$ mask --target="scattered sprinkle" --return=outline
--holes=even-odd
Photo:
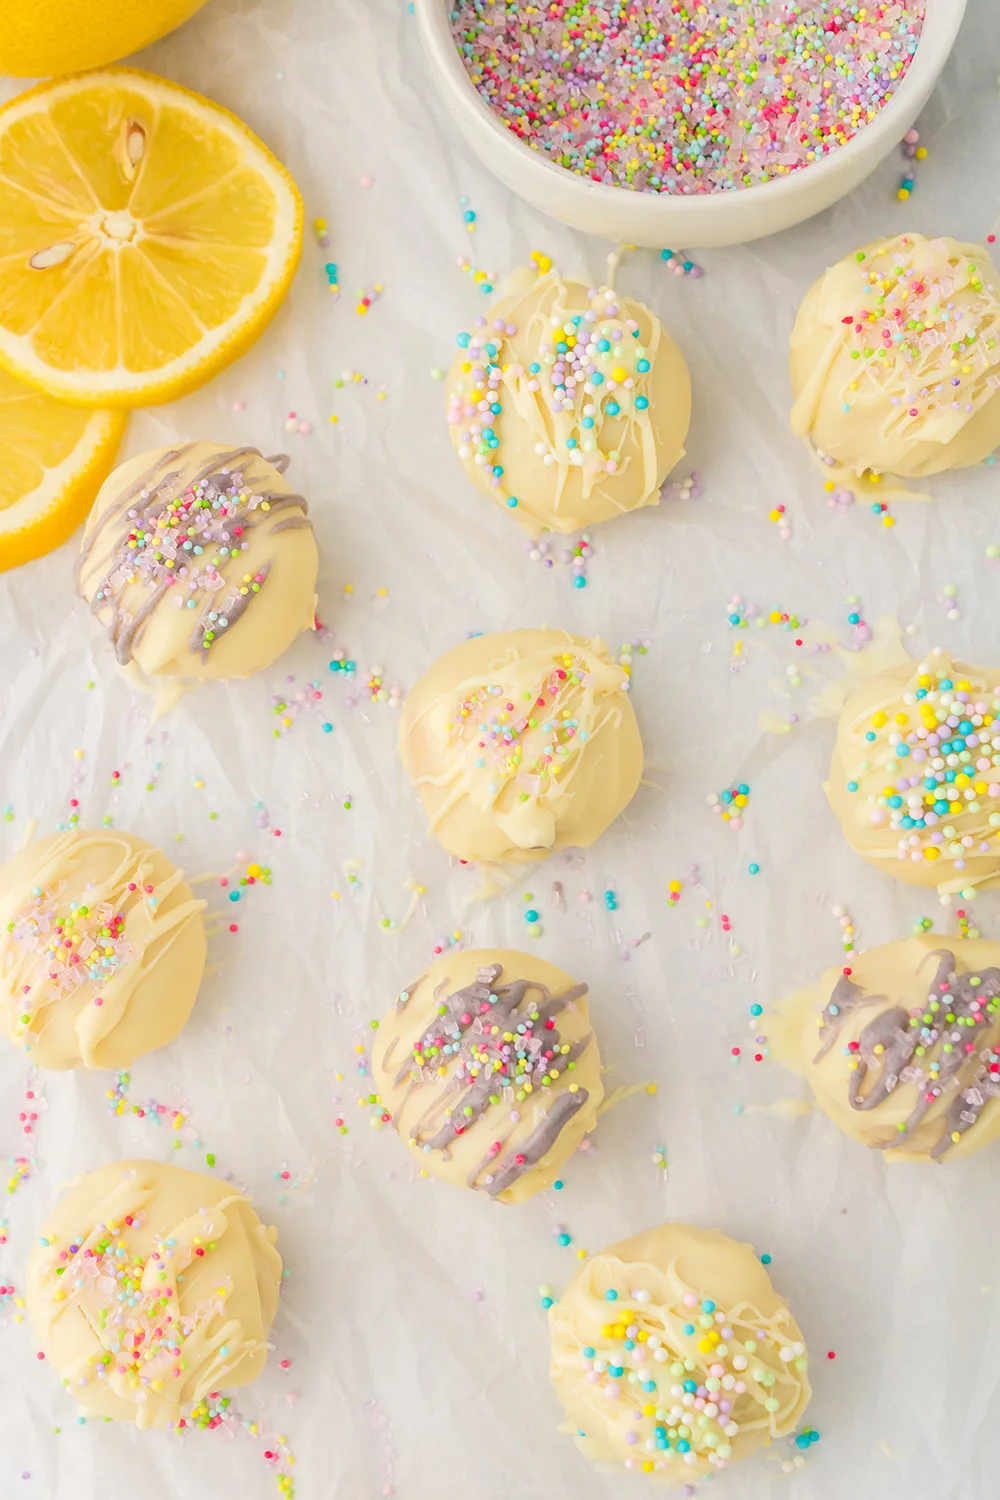
[[[713,811],[735,830],[742,828],[744,823],[744,813],[750,798],[750,786],[745,783],[740,783],[718,793],[709,794],[707,800]]]

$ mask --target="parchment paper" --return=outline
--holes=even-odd
[[[936,505],[899,507],[890,532],[863,506],[832,512],[812,463],[788,432],[787,338],[799,298],[825,265],[876,235],[909,227],[981,241],[994,217],[1000,157],[996,0],[973,0],[956,52],[919,127],[930,152],[908,205],[895,201],[904,162],[895,156],[852,198],[801,228],[742,249],[696,255],[704,279],[676,278],[651,251],[625,258],[619,284],[657,309],[682,345],[694,378],[695,416],[681,477],[696,469],[703,492],[596,530],[587,588],[572,588],[570,566],[530,559],[515,525],[472,490],[449,448],[438,368],[487,301],[457,260],[500,274],[541,248],[570,273],[600,279],[607,248],[539,217],[495,184],[454,135],[431,92],[409,7],[401,0],[217,0],[138,61],[233,108],[286,160],[332,243],[323,251],[311,231],[289,303],[256,349],[202,392],[131,421],[127,453],[195,436],[292,452],[291,478],[309,496],[322,551],[320,614],[325,628],[256,680],[194,692],[156,729],[70,585],[74,545],[0,579],[0,853],[12,853],[32,816],[47,830],[77,811],[157,840],[194,875],[269,866],[272,885],[206,891],[225,921],[193,1020],[176,1044],[134,1066],[127,1114],[112,1112],[113,1075],[48,1075],[31,1137],[24,1136],[25,1060],[8,1047],[0,1054],[0,1153],[14,1159],[34,1143],[31,1173],[1,1206],[0,1282],[22,1292],[27,1251],[62,1183],[104,1160],[143,1154],[233,1175],[278,1229],[288,1272],[267,1375],[233,1402],[246,1423],[179,1439],[78,1418],[8,1297],[0,1319],[0,1495],[3,1500],[119,1500],[279,1494],[270,1452],[294,1452],[298,1500],[627,1500],[644,1481],[592,1470],[558,1432],[539,1286],[559,1291],[589,1252],[667,1216],[717,1225],[764,1251],[810,1342],[815,1394],[807,1419],[822,1435],[803,1471],[782,1476],[783,1445],[711,1485],[726,1500],[987,1500],[1000,1458],[997,1152],[939,1170],[893,1167],[837,1135],[821,1116],[787,1114],[801,1087],[756,1053],[750,1004],[767,1002],[839,960],[844,906],[864,947],[902,936],[925,914],[957,932],[956,909],[869,870],[846,848],[820,791],[834,731],[807,710],[818,681],[785,687],[801,655],[779,626],[730,630],[730,598],[824,622],[851,643],[850,610],[915,626],[914,653],[937,642],[980,663],[1000,661],[996,572],[984,549],[1000,539],[997,479],[986,468],[935,480]],[[365,696],[367,670],[405,688],[463,633],[546,623],[649,647],[634,650],[634,698],[648,753],[647,782],[624,817],[586,858],[548,862],[489,905],[469,903],[479,881],[434,846],[394,752],[398,711]],[[564,1190],[509,1210],[418,1176],[397,1140],[370,1127],[358,1054],[398,989],[456,932],[461,941],[532,948],[589,983],[611,1087],[656,1081],[604,1117],[590,1150],[567,1164]],[[742,779],[752,786],[744,829],[735,833],[705,799]],[[1000,937],[997,894],[977,900],[969,918]],[[761,732],[761,711],[801,715],[787,736]],[[358,665],[353,682],[327,668],[338,649]],[[529,939],[523,913],[529,891],[545,930]],[[411,923],[395,932],[412,896],[407,881],[426,887]],[[322,266],[337,262],[343,295],[333,302]],[[793,535],[783,541],[768,512],[783,504]],[[384,290],[364,317],[354,303],[378,282]],[[285,432],[290,411],[313,431]]]

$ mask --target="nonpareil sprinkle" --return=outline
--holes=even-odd
[[[925,13],[924,0],[801,0],[795,5],[779,0],[561,0],[529,6],[518,0],[456,0],[451,12],[452,34],[465,67],[478,92],[514,134],[547,160],[594,182],[646,192],[685,195],[730,191],[780,178],[835,151],[878,115],[907,72],[919,41]]]

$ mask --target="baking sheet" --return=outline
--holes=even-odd
[[[744,664],[734,671],[729,600],[827,622],[851,643],[850,610],[912,625],[915,652],[937,643],[981,663],[1000,660],[996,572],[984,549],[1000,539],[997,479],[985,469],[934,481],[935,506],[900,508],[890,533],[862,506],[836,513],[787,425],[786,339],[799,297],[826,264],[876,235],[910,227],[980,240],[990,228],[1000,176],[996,3],[973,0],[956,52],[919,126],[930,152],[906,207],[894,199],[903,164],[897,156],[846,202],[799,229],[741,250],[696,254],[704,279],[676,278],[651,251],[626,257],[619,284],[663,316],[691,363],[696,411],[682,476],[696,469],[703,491],[595,531],[587,588],[572,588],[570,566],[530,558],[515,526],[471,489],[450,450],[436,370],[486,301],[457,261],[501,273],[538,248],[589,281],[601,276],[605,248],[534,214],[489,178],[450,130],[431,94],[405,0],[218,0],[140,61],[236,110],[285,159],[332,238],[327,252],[311,236],[288,305],[255,350],[201,393],[132,420],[127,453],[197,436],[291,452],[293,481],[310,496],[322,553],[320,632],[254,681],[198,691],[155,728],[71,590],[72,546],[0,580],[0,853],[11,853],[32,816],[47,830],[77,810],[157,840],[194,875],[267,864],[272,885],[209,894],[225,921],[197,1009],[182,1039],[132,1069],[128,1113],[114,1114],[106,1075],[44,1077],[31,1136],[24,1135],[25,1062],[9,1049],[0,1054],[0,1153],[13,1159],[34,1147],[29,1174],[5,1201],[0,1283],[22,1290],[26,1252],[61,1183],[104,1160],[143,1154],[233,1174],[278,1229],[288,1275],[267,1375],[233,1402],[242,1420],[183,1438],[80,1423],[9,1299],[0,1299],[0,1489],[3,1500],[162,1500],[183,1495],[277,1496],[275,1454],[293,1453],[299,1499],[625,1500],[643,1481],[593,1471],[557,1431],[539,1286],[560,1289],[589,1252],[669,1215],[719,1226],[764,1251],[811,1344],[815,1397],[807,1418],[822,1435],[803,1470],[785,1478],[777,1446],[712,1484],[728,1500],[978,1500],[993,1492],[1000,1449],[996,1153],[932,1171],[889,1166],[835,1135],[823,1118],[784,1110],[801,1088],[756,1052],[749,1007],[797,986],[839,958],[844,907],[863,947],[905,935],[922,915],[957,929],[956,909],[869,871],[846,849],[819,792],[833,729],[807,712],[815,681],[787,687],[797,648],[779,624],[743,630]],[[463,633],[547,622],[634,647],[634,698],[648,753],[647,785],[590,855],[541,865],[492,905],[468,904],[478,879],[432,846],[394,752],[397,710],[365,693],[366,671],[404,688]],[[657,1082],[605,1116],[591,1149],[566,1166],[564,1190],[508,1210],[419,1177],[394,1137],[371,1128],[357,1050],[396,992],[443,943],[531,946],[588,983],[611,1086]],[[726,827],[705,799],[742,779],[753,788],[744,829]],[[1000,936],[997,894],[977,900],[973,916],[987,935]],[[788,736],[761,732],[761,711],[801,716]],[[526,936],[524,893],[542,913],[542,937]],[[338,650],[359,667],[353,683],[327,666]],[[344,295],[332,301],[322,265],[337,262]],[[354,293],[378,284],[384,291],[363,318]],[[792,535],[783,540],[768,513],[783,504]],[[426,888],[409,925],[400,925],[416,884]]]

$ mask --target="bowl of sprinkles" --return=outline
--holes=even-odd
[[[952,49],[967,0],[602,0],[415,0],[421,36],[434,80],[455,126],[487,167],[534,207],[581,230],[632,245],[710,247],[743,243],[794,225],[830,206],[861,182],[898,143],[923,107]]]

